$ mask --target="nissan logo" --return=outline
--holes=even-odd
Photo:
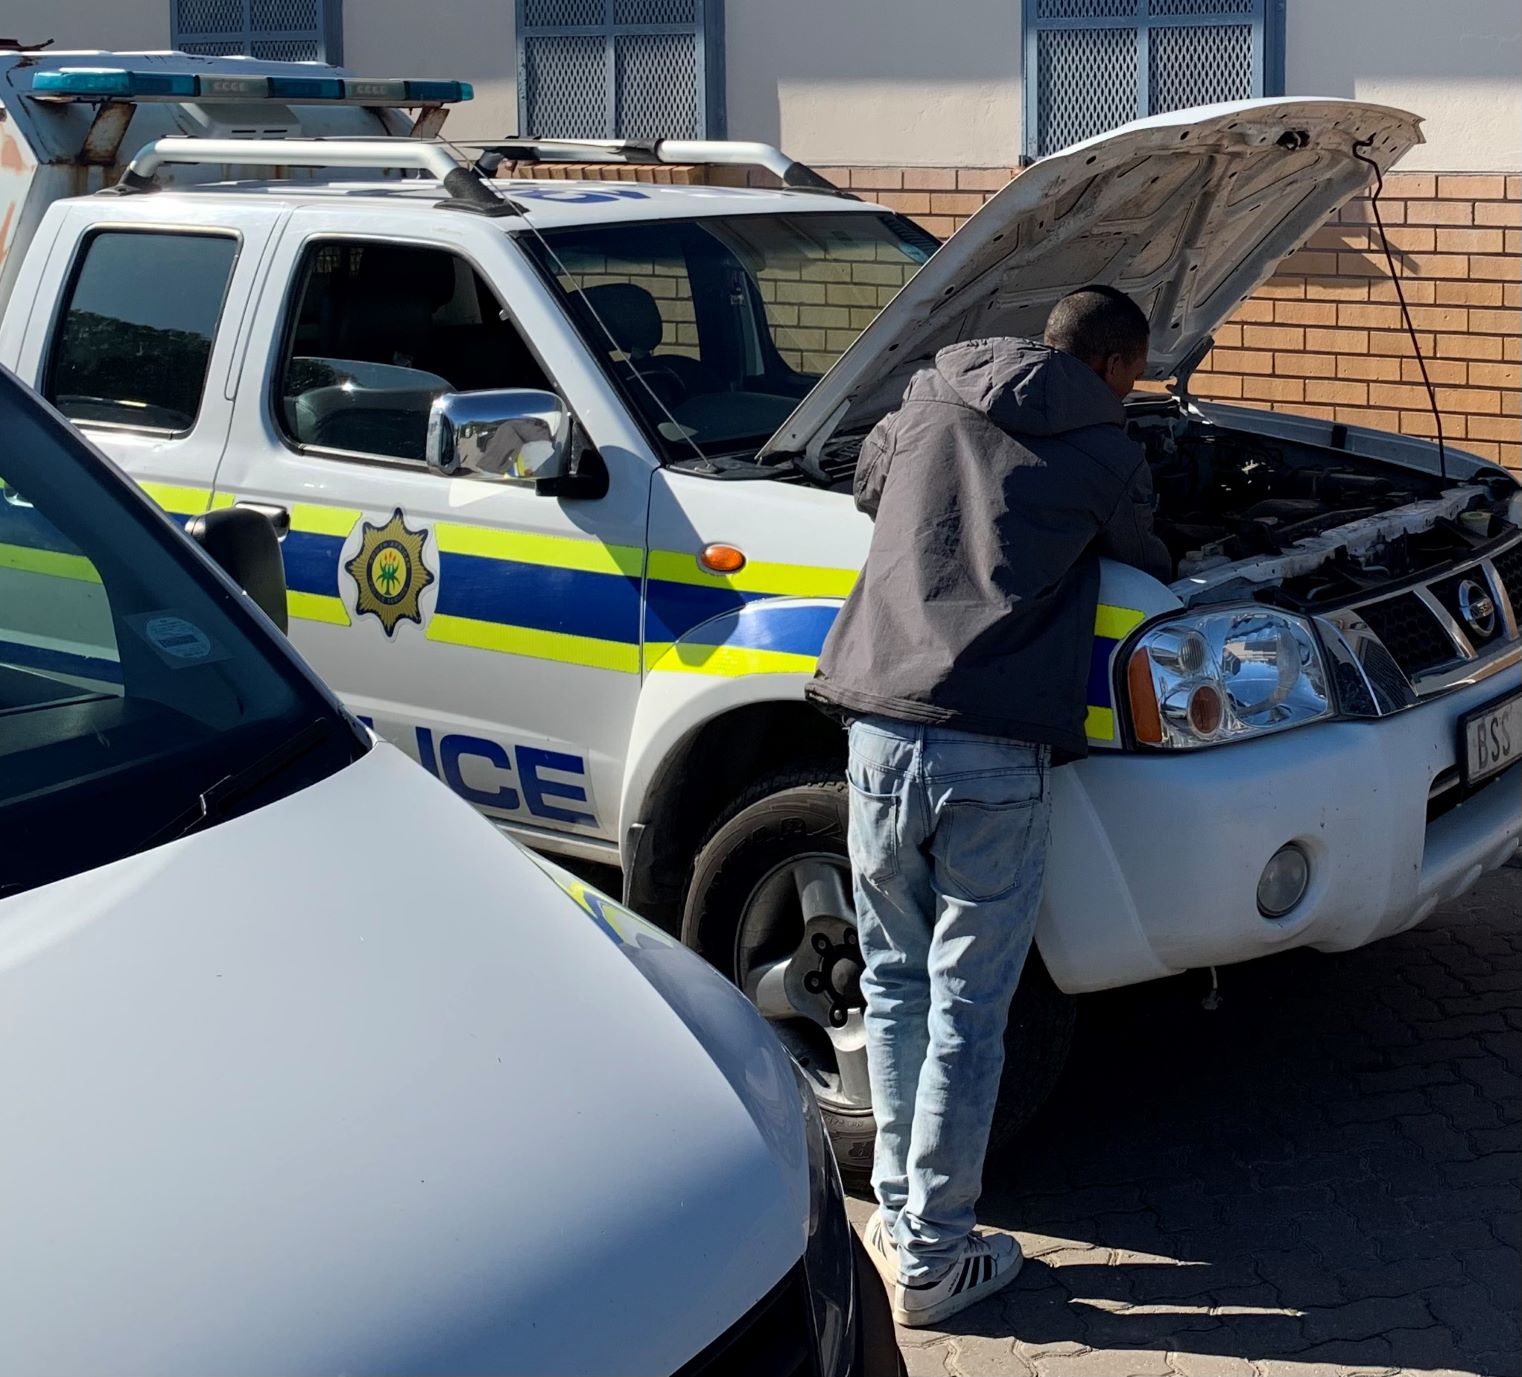
[[[1467,626],[1481,638],[1489,638],[1494,632],[1496,624],[1496,610],[1494,601],[1484,587],[1472,580],[1467,579],[1458,584],[1457,597],[1460,612]]]

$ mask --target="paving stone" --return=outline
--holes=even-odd
[[[1257,1377],[1256,1369],[1248,1360],[1224,1355],[1183,1352],[1174,1352],[1167,1355],[1170,1369],[1174,1377]]]
[[[1039,1377],[1171,1377],[1166,1352],[1111,1349],[1064,1356],[1039,1357],[1034,1365]]]
[[[1515,1180],[1522,1165],[1522,908],[1522,870],[1504,870],[1412,931],[1353,954],[1288,953],[1227,971],[1222,1011],[1204,1015],[1198,978],[1184,977],[1086,999],[1068,1075],[1053,1107],[989,1173],[983,1221],[1018,1230],[1030,1261],[1016,1287],[947,1321],[949,1333],[905,1335],[910,1372],[1063,1377],[1063,1373],[1173,1377],[1520,1377],[1522,1223]]]

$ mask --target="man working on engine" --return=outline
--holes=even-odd
[[[868,1054],[877,1136],[873,1181],[879,1205],[866,1230],[869,1247],[892,1291],[895,1320],[908,1326],[932,1324],[1012,1281],[1023,1259],[1013,1237],[973,1231],[983,1165],[1002,1067],[1007,1014],[1033,936],[1049,835],[1049,766],[1086,755],[1086,693],[1102,554],[1169,577],[1168,552],[1151,532],[1151,484],[1142,449],[1124,436],[1122,402],[1145,369],[1149,328],[1145,314],[1119,290],[1096,285],[1071,293],[1052,310],[1042,342],[1009,338],[968,341],[944,349],[908,385],[901,408],[877,424],[862,448],[855,481],[856,505],[876,521],[862,576],[830,632],[809,697],[851,720],[849,845],[862,954]]]

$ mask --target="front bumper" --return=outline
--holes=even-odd
[[[1055,772],[1052,840],[1037,944],[1058,987],[1074,993],[1123,985],[1204,966],[1230,964],[1296,945],[1345,951],[1414,926],[1514,853],[1522,840],[1522,765],[1513,766],[1428,822],[1429,796],[1456,768],[1460,717],[1522,687],[1522,672],[1514,669],[1385,719],[1325,723],[1207,751],[1097,756]],[[1305,896],[1285,917],[1269,921],[1258,912],[1255,889],[1264,865],[1278,848],[1293,840],[1311,857],[1311,879]]]

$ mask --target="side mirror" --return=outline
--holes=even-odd
[[[237,506],[203,513],[186,523],[186,531],[202,548],[253,600],[283,633],[288,630],[287,596],[282,554],[274,525],[267,516],[249,508]]]
[[[555,393],[528,389],[506,389],[463,393],[447,393],[433,400],[427,429],[426,458],[430,470],[448,476],[480,474],[508,482],[541,484],[565,478],[570,474],[571,426],[569,412]]]

